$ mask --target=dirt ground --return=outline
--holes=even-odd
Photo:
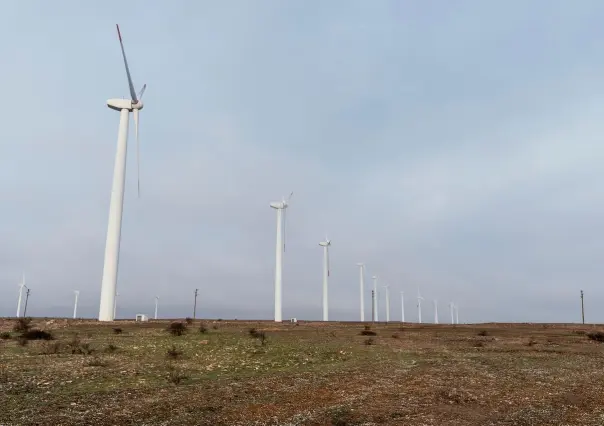
[[[25,342],[13,328],[15,320],[0,320],[0,369],[0,425],[365,425],[604,425],[604,344],[590,339],[586,333],[604,329],[594,326],[541,324],[426,325],[393,323],[371,325],[367,331],[362,323],[284,323],[232,321],[195,321],[182,336],[174,336],[167,330],[171,320],[140,323],[121,321],[102,325],[93,321],[34,319],[32,327],[52,333],[53,340],[32,340]]]

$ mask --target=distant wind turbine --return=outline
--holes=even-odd
[[[137,96],[127,62],[119,26],[116,25],[128,82],[131,99],[109,99],[107,103],[108,107],[120,112],[120,117],[117,146],[110,203],[107,235],[106,242],[99,313],[99,321],[112,321],[115,317],[115,306],[121,233],[125,182],[128,130],[130,112],[133,112],[135,130],[137,161],[137,174],[138,176],[139,152],[139,138],[138,134],[139,124],[139,111],[143,109],[142,97],[146,88],[144,84]],[[138,191],[140,196],[140,179],[138,179]]]
[[[157,320],[158,316],[158,308],[159,298],[157,295],[155,298],[155,308],[154,319]]]
[[[25,277],[24,272],[22,276],[22,280],[19,284],[19,293],[18,300],[16,317],[19,318],[21,315],[21,308],[22,298],[23,288],[28,288],[25,284]]]
[[[357,266],[359,266],[360,292],[360,321],[363,322],[365,321],[364,316],[364,271],[365,265],[362,263],[357,263]]]
[[[271,202],[270,207],[277,210],[277,223],[276,246],[275,284],[274,295],[274,322],[282,322],[282,280],[283,254],[285,250],[286,209],[289,205],[293,192],[291,192],[286,202],[284,196],[280,202]]]
[[[73,319],[76,319],[77,317],[77,309],[79,293],[81,293],[77,290],[74,291],[75,296],[74,307],[73,315]]]
[[[377,283],[378,277],[376,276],[372,276],[373,282],[374,291],[373,304],[373,320],[374,322],[378,322],[378,300]]]
[[[389,285],[385,285],[385,295],[386,301],[385,299],[386,305],[386,322],[388,323],[390,320],[390,310],[389,291]]]
[[[328,281],[330,274],[329,249],[331,242],[326,235],[325,241],[319,243],[319,245],[323,247],[323,304],[323,321],[328,321]]]
[[[417,298],[418,302],[418,321],[421,325],[422,322],[421,309],[421,301],[425,299],[420,295],[419,287],[418,289],[418,294]]]
[[[459,324],[459,308],[457,304],[455,306],[456,322],[456,324]]]
[[[405,323],[405,317],[404,300],[404,291],[402,291],[400,292],[401,296],[401,322]]]
[[[449,304],[451,316],[451,324],[455,324],[454,313],[454,308],[455,306],[453,302],[450,302]]]
[[[438,318],[438,304],[437,300],[435,300],[433,301],[434,305],[434,323],[437,324],[439,323]]]

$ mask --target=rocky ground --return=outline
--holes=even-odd
[[[121,321],[102,325],[93,321],[35,320],[29,327],[50,332],[53,340],[24,340],[24,331],[14,332],[15,320],[0,320],[0,425],[379,425],[604,425],[604,344],[587,336],[600,329],[594,326],[509,324],[451,325],[383,324],[371,325],[367,331],[361,323],[306,323],[277,325],[267,322],[221,321],[194,321],[179,337],[168,332],[171,321],[140,323]]]

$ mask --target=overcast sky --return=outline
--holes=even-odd
[[[0,189],[3,210],[0,225],[0,316],[15,315],[18,285],[22,271],[32,292],[28,308],[29,315],[71,315],[74,288],[80,290],[80,315],[97,316],[119,113],[106,108],[105,99],[127,96],[128,88],[114,25],[119,22],[136,87],[148,83],[141,119],[142,197],[137,200],[134,137],[130,138],[118,289],[118,317],[153,312],[154,296],[160,296],[160,316],[191,316],[193,290],[199,288],[198,316],[272,318],[276,213],[268,204],[294,191],[288,216],[283,288],[283,317],[321,318],[322,250],[317,243],[327,234],[331,240],[330,319],[358,319],[359,305],[358,262],[366,262],[366,317],[370,315],[371,275],[379,275],[380,307],[384,307],[383,283],[391,286],[391,318],[400,318],[400,290],[406,291],[407,320],[417,320],[416,291],[426,298],[423,318],[433,320],[431,299],[439,300],[442,321],[448,320],[447,302],[458,302],[461,322],[514,321],[580,321],[580,289],[585,290],[587,322],[604,322],[604,152],[604,1],[469,1],[277,1],[103,1],[6,1],[0,5],[0,86]]]

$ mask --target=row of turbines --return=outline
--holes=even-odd
[[[286,219],[286,212],[291,200],[293,191],[287,199],[283,196],[281,201],[271,202],[269,206],[277,211],[276,254],[274,289],[274,322],[282,322],[282,295],[283,255],[285,251]],[[328,293],[330,272],[329,249],[332,241],[326,237],[324,241],[318,243],[323,249],[323,274],[322,301],[323,321],[329,321],[329,312]],[[364,287],[365,263],[356,263],[359,268],[360,294],[360,321],[365,322],[365,306],[364,297],[365,291]],[[372,321],[378,322],[378,277],[373,275],[372,306]],[[459,315],[458,306],[452,301],[449,305],[451,314],[451,324],[459,324]],[[386,307],[386,322],[390,322],[390,314],[389,285],[385,285]],[[424,300],[418,289],[417,301],[418,315],[418,322],[422,323],[421,301]],[[404,294],[401,290],[401,320],[405,323]],[[438,301],[434,299],[434,323],[438,324]]]

